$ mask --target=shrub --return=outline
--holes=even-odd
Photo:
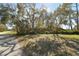
[[[0,32],[2,32],[6,30],[6,26],[4,24],[0,24]]]

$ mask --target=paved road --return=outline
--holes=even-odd
[[[16,36],[12,35],[0,35],[0,56],[21,56],[22,54],[22,50],[20,46],[17,42],[17,40]]]

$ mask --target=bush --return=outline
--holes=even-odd
[[[2,32],[6,30],[6,26],[4,24],[0,24],[0,32]]]
[[[79,34],[79,30],[77,30],[75,31],[76,30],[64,29],[58,28],[57,30],[53,29],[43,28],[33,28],[35,29],[30,28],[28,29],[27,29],[25,34]]]
[[[74,32],[75,34],[79,34],[79,30],[75,30]]]
[[[63,29],[59,31],[56,33],[63,34],[79,34],[79,30],[71,30],[67,29]]]

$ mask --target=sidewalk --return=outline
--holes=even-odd
[[[4,37],[1,38],[2,40],[4,40],[4,41],[2,41],[3,44],[0,44],[0,56],[21,56],[22,55],[22,50],[19,44],[18,45],[17,38],[14,37],[14,38],[12,36],[11,37],[4,38],[4,37],[6,37],[5,35]],[[4,42],[6,40],[7,42]],[[2,38],[3,38],[3,39]],[[9,40],[8,40],[9,39]]]

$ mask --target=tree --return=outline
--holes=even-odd
[[[2,16],[1,21],[1,23],[6,24],[7,21],[11,19],[13,11],[14,11],[11,4],[5,3],[7,4],[0,4],[0,16]]]
[[[64,3],[58,7],[57,10],[55,11],[55,14],[56,14],[57,24],[59,24],[57,25],[58,27],[61,26],[61,24],[68,25],[71,27],[71,30],[72,30],[72,18],[71,17],[73,12],[73,10],[72,10],[71,5],[72,5],[71,3],[69,4],[69,3]],[[59,25],[59,26],[58,25]]]
[[[17,17],[15,21],[16,23],[17,32],[21,34],[24,33],[26,34],[28,29],[31,28],[32,28],[32,31],[35,27],[36,15],[37,12],[35,8],[35,4],[34,3],[32,4],[33,3],[29,4],[21,3],[19,4],[18,2],[17,7],[18,11],[17,12]]]
[[[76,7],[76,9],[77,15],[76,13],[77,19],[77,31],[79,29],[79,25],[78,14],[78,3],[75,3]]]
[[[25,14],[25,8],[23,3],[17,3],[17,8],[18,12],[17,10],[16,20],[14,21],[16,26],[17,33],[20,34],[25,34],[26,32],[26,30],[28,26],[27,23],[29,22],[24,18]]]

